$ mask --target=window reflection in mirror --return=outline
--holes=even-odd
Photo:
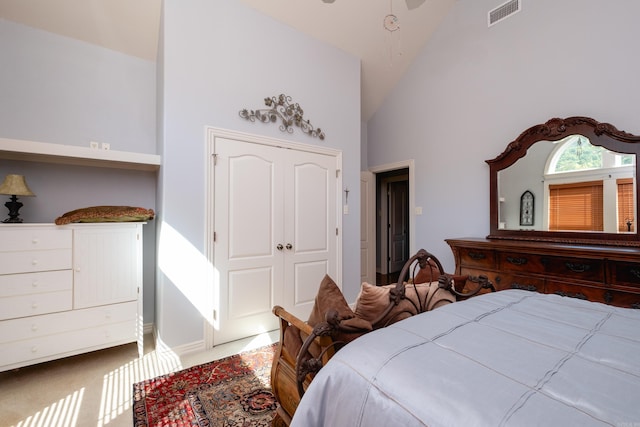
[[[571,135],[559,141],[539,141],[528,149],[527,155],[519,159],[511,166],[498,172],[499,218],[499,228],[509,230],[563,231],[583,232],[636,233],[636,215],[635,211],[637,192],[634,183],[636,159],[634,154],[623,154],[612,152],[602,147],[592,145],[584,135]],[[532,225],[523,226],[521,220],[521,196],[528,190],[535,196],[534,216],[535,221]]]

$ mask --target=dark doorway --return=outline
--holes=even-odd
[[[376,253],[376,272],[377,284],[388,284],[397,281],[398,274],[409,257],[409,230],[409,168],[397,169],[376,174],[376,237],[377,248]]]

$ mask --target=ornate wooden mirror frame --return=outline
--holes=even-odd
[[[586,136],[593,145],[601,146],[609,150],[621,153],[636,155],[635,174],[636,195],[635,206],[636,216],[640,211],[640,206],[637,187],[640,175],[638,164],[640,157],[640,137],[620,130],[608,123],[602,123],[587,117],[570,117],[565,119],[553,118],[543,124],[533,126],[526,130],[506,147],[505,151],[495,158],[486,162],[490,167],[490,235],[486,238],[495,239],[506,239],[556,242],[574,244],[599,244],[623,246],[640,246],[640,235],[637,228],[635,233],[577,232],[567,231],[509,230],[499,228],[499,203],[498,172],[512,165],[519,159],[526,155],[528,149],[538,141],[558,141],[572,135],[578,134]],[[638,221],[636,217],[636,226]]]

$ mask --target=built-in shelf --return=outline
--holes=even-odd
[[[151,171],[155,171],[159,169],[161,162],[160,155],[128,152],[113,150],[104,150],[85,147],[12,139],[0,138],[0,159],[5,159],[87,166]]]

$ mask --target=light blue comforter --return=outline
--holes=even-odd
[[[292,427],[459,426],[589,426],[593,425],[640,426],[640,310],[625,309],[553,295],[547,295],[517,290],[508,290],[476,297],[421,314],[368,334],[352,342],[337,353],[315,378],[300,403],[292,422]]]

